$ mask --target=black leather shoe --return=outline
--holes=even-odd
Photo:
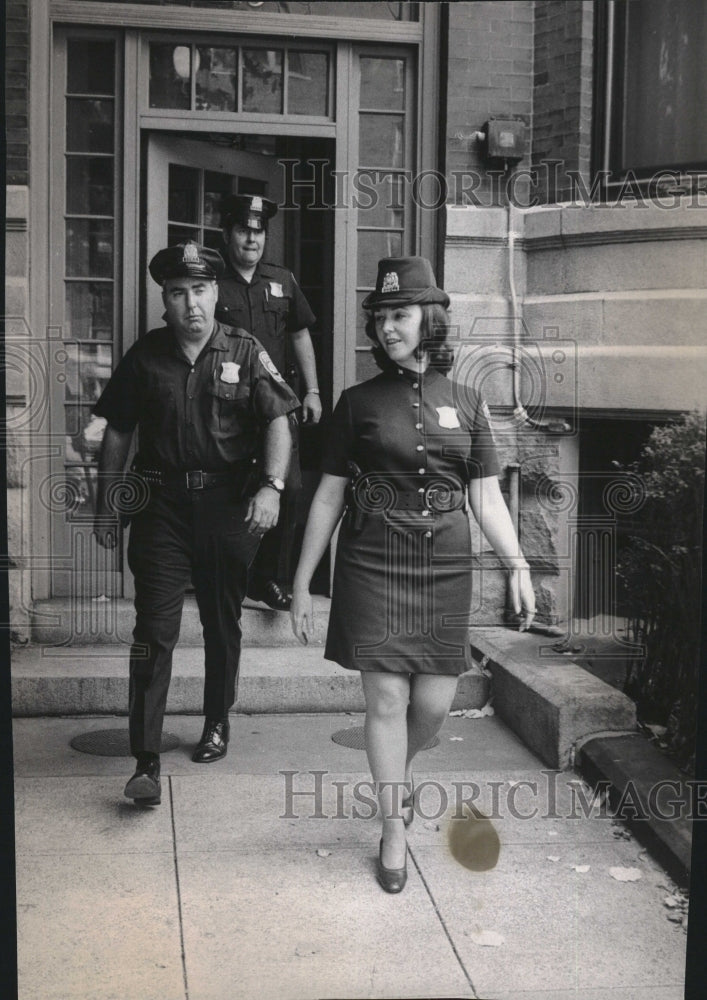
[[[261,599],[270,607],[274,610],[281,611],[288,611],[291,605],[292,595],[289,591],[285,590],[275,581],[270,580],[263,586]]]
[[[379,855],[377,861],[377,879],[382,888],[387,892],[393,894],[401,892],[405,886],[407,879],[407,853],[404,867],[400,869],[390,869],[385,867],[382,862],[382,854],[383,840],[381,839],[379,846]]]
[[[209,763],[220,759],[226,756],[230,731],[229,719],[225,718],[220,720],[205,720],[202,736],[192,756],[192,761],[196,763]]]
[[[158,758],[144,762],[138,762],[135,773],[127,783],[124,792],[125,797],[135,800],[136,804],[145,805],[156,805],[161,803],[160,762]]]

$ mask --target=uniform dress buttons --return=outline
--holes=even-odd
[[[414,389],[418,389],[419,387],[419,383],[416,382],[412,384],[412,388]]]
[[[419,487],[417,491],[419,492],[417,493],[423,493],[425,492],[425,488],[423,487]]]
[[[416,446],[416,450],[419,452],[423,451],[424,450],[424,446],[420,444]]]
[[[413,408],[419,408],[420,404],[420,403],[416,401],[412,403]]]
[[[426,509],[425,509],[421,511],[423,517],[428,517],[430,513],[430,511]]]
[[[432,536],[432,532],[431,531],[427,531],[424,533],[424,537],[429,538],[433,537]]]
[[[422,467],[418,469],[418,473],[422,475],[423,474],[427,471],[426,470],[424,467]]]
[[[418,422],[415,426],[418,430],[422,429],[423,425],[422,423]]]

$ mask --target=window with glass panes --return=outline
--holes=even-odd
[[[68,488],[73,500],[66,511],[68,520],[93,519],[97,472],[97,458],[104,422],[92,417],[91,410],[111,375],[118,303],[118,257],[116,249],[118,230],[118,164],[117,160],[118,112],[116,105],[117,55],[114,40],[83,37],[66,39],[66,73],[64,83],[65,138],[64,159],[65,192],[63,285],[64,289],[63,357],[65,454],[64,462]]]
[[[375,286],[379,258],[407,255],[412,252],[414,223],[411,202],[411,173],[413,165],[411,69],[410,58],[390,55],[361,54],[359,58],[358,170],[356,187],[357,193],[357,313],[356,380],[361,381],[379,372],[370,354],[371,343],[365,332],[365,316],[360,303]]]

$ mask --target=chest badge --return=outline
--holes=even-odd
[[[220,380],[225,383],[234,384],[238,383],[240,380],[239,372],[240,368],[239,364],[232,362],[222,362]]]
[[[439,419],[439,426],[446,429],[451,429],[458,428],[461,426],[455,407],[443,406],[441,407],[436,407]]]
[[[264,367],[275,381],[278,382],[283,383],[284,379],[280,373],[267,352],[263,350],[259,354],[259,360]]]
[[[270,293],[274,298],[280,298],[284,297],[284,292],[282,284],[278,282],[273,281],[269,281]]]

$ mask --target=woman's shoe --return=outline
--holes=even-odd
[[[410,811],[403,816],[403,821],[406,828],[412,825],[414,817],[414,805],[415,791],[414,776],[411,775],[410,783],[412,787],[410,795],[404,798],[401,803],[401,809],[406,810]]]
[[[401,892],[405,886],[407,879],[407,848],[406,851],[406,859],[404,867],[399,869],[390,869],[385,867],[382,862],[382,853],[383,841],[381,837],[379,848],[379,855],[377,861],[377,878],[382,888],[387,892],[392,894]]]

